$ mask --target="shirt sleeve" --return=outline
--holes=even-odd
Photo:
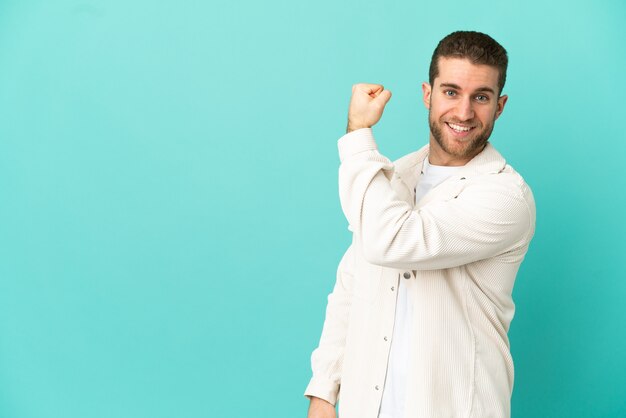
[[[534,230],[533,213],[529,203],[532,199],[530,189],[524,184],[519,187],[510,182],[490,181],[470,181],[458,195],[444,201],[434,201],[417,210],[397,195],[390,183],[395,168],[391,161],[379,153],[370,128],[364,128],[345,135],[339,141],[341,164],[339,171],[339,189],[342,208],[362,249],[365,260],[373,264],[389,267],[423,270],[450,268],[495,256],[525,245],[529,242]]]
[[[314,396],[325,400],[335,405],[339,396],[341,380],[344,349],[346,341],[349,314],[352,301],[352,296],[354,269],[353,246],[351,245],[347,250],[339,263],[336,280],[333,291],[328,297],[325,319],[319,345],[313,352],[311,356],[311,366],[313,375],[305,391],[304,396],[309,397]]]

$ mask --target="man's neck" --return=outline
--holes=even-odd
[[[468,156],[458,156],[452,155],[443,150],[435,139],[431,135],[429,143],[429,162],[431,165],[444,166],[463,166],[484,150],[486,144]]]

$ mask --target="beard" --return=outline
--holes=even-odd
[[[429,109],[429,126],[432,135],[442,150],[448,154],[457,158],[471,158],[480,153],[487,143],[490,136],[493,130],[495,119],[495,115],[491,122],[484,126],[477,126],[474,128],[475,132],[470,137],[465,139],[461,142],[462,146],[452,146],[459,143],[451,138],[451,134],[447,132],[444,135],[445,126],[445,122],[441,121],[435,121]],[[461,123],[457,121],[448,121],[454,123]]]

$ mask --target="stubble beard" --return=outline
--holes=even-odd
[[[460,149],[452,149],[444,140],[444,135],[440,126],[442,126],[445,122],[441,121],[439,126],[432,117],[430,110],[429,111],[429,125],[431,133],[434,138],[442,150],[448,154],[457,158],[472,158],[484,149],[493,130],[495,119],[488,125],[483,128],[482,131],[478,132],[474,138],[468,140],[467,146],[459,150]]]

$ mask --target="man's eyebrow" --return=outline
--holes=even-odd
[[[491,88],[487,86],[482,86],[478,88],[473,92],[487,92],[491,93],[495,95],[495,91]],[[461,87],[453,83],[442,83],[441,82],[440,87],[445,87],[452,88],[458,90],[462,90]]]
[[[451,83],[442,83],[441,82],[440,87],[446,87],[453,88],[459,90],[461,90],[461,87],[455,84]]]
[[[487,86],[482,86],[475,90],[475,92],[489,92],[495,95],[495,91],[491,88]]]

